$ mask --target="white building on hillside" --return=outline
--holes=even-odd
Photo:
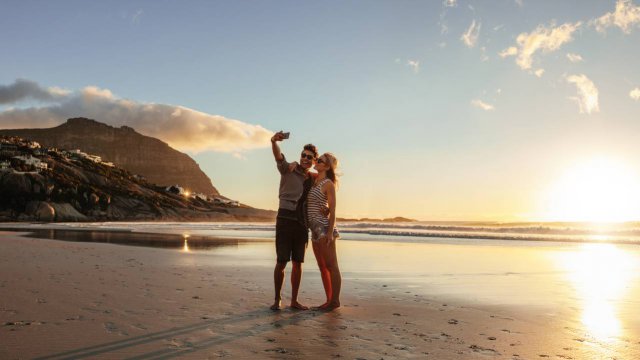
[[[39,158],[34,157],[31,155],[19,155],[21,156],[17,156],[13,157],[13,158],[25,163],[27,165],[32,165],[38,168],[40,167],[42,162]]]

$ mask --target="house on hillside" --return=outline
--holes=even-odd
[[[39,168],[40,167],[42,163],[40,159],[32,156],[33,155],[20,155],[18,156],[14,156],[13,159],[15,159],[27,166],[33,166],[37,168]]]
[[[85,154],[85,159],[86,159],[90,160],[96,163],[101,163],[102,161],[101,157],[96,155]]]
[[[225,205],[233,207],[239,207],[239,202],[235,200],[227,199],[217,197],[213,199],[213,203],[217,205]]]
[[[0,161],[0,171],[4,170],[8,170],[11,169],[11,163],[8,161]]]
[[[205,194],[201,193],[194,193],[193,192],[192,197],[203,201],[209,201],[209,199]]]
[[[14,156],[18,155],[18,149],[17,145],[13,144],[5,143],[0,143],[0,156],[3,157],[10,158]]]
[[[176,184],[176,185],[169,186],[164,190],[166,191],[175,194],[184,196],[188,194],[188,191]]]

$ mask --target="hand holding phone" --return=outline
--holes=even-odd
[[[283,135],[283,139],[289,139],[290,133],[291,132],[286,132],[281,135]]]

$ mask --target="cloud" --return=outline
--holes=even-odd
[[[519,7],[523,7],[524,5],[524,1],[522,0],[515,0],[515,2]]]
[[[27,100],[34,100],[46,102],[51,102],[60,100],[66,98],[71,92],[57,87],[44,88],[40,86],[35,82],[24,79],[17,79],[12,85],[0,85],[0,104],[10,104]]]
[[[618,0],[616,4],[614,12],[610,12],[598,18],[591,21],[590,24],[594,26],[598,32],[606,32],[606,29],[612,26],[616,26],[620,28],[623,33],[628,34],[630,33],[634,26],[640,26],[640,6],[635,5],[629,0]]]
[[[457,5],[457,0],[444,0],[443,3],[444,6],[447,7],[456,7]]]
[[[640,99],[640,88],[637,88],[636,86],[636,88],[630,91],[629,96],[634,100],[639,101]]]
[[[481,27],[481,23],[476,24],[476,20],[473,20],[466,32],[462,34],[461,38],[460,38],[467,47],[472,48],[477,44],[477,41],[479,36],[479,32]]]
[[[237,153],[251,149],[268,146],[272,132],[259,125],[255,125],[217,115],[209,114],[185,107],[167,104],[145,103],[119,98],[109,90],[91,86],[57,99],[56,103],[39,107],[13,108],[0,112],[0,123],[3,128],[25,128],[34,127],[38,128],[56,126],[73,117],[87,117],[114,126],[128,125],[143,134],[161,139],[177,149],[196,152],[207,151],[215,151]],[[3,99],[11,99],[15,102],[25,97],[19,86],[0,87]],[[29,82],[32,89],[43,89],[34,82]],[[45,96],[46,102],[52,99]]]
[[[488,57],[486,47],[482,47],[480,48],[481,52],[481,61],[483,61],[484,62],[489,60],[489,55]]]
[[[581,74],[582,75],[573,75],[566,77],[567,81],[576,85],[577,89],[577,97],[571,98],[579,104],[580,109],[580,113],[585,113],[590,114],[594,112],[599,112],[598,90],[592,81],[585,75]]]
[[[531,68],[533,62],[532,57],[536,52],[541,51],[546,53],[557,50],[564,44],[572,40],[572,34],[581,26],[581,22],[575,23],[566,23],[555,28],[553,24],[549,27],[540,24],[535,30],[530,33],[521,33],[517,38],[517,47],[510,47],[502,51],[499,55],[504,58],[508,56],[517,56],[516,62],[519,67],[526,70]]]
[[[481,100],[475,99],[471,101],[471,105],[472,105],[483,110],[488,111],[494,110],[494,106],[490,104],[484,102]]]
[[[541,78],[545,71],[544,69],[538,69],[533,73],[539,78]]]
[[[500,57],[505,58],[509,56],[514,56],[518,54],[518,49],[515,47],[510,47],[499,53],[499,55]]]
[[[583,59],[580,54],[567,53],[567,55],[566,55],[570,62],[574,63],[583,61]]]
[[[420,62],[416,60],[408,60],[407,62],[407,66],[411,67],[415,73],[418,73],[419,71],[420,66]]]
[[[133,14],[131,20],[132,24],[138,24],[140,20],[141,15],[143,14],[143,10],[141,9],[139,9]]]

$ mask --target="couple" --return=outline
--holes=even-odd
[[[337,231],[335,227],[336,191],[337,179],[335,173],[338,162],[333,154],[327,152],[319,157],[316,147],[311,144],[304,145],[299,162],[287,162],[277,143],[288,137],[281,131],[271,137],[272,149],[281,177],[279,191],[279,206],[276,223],[276,245],[277,261],[274,271],[275,301],[271,308],[278,311],[281,307],[281,292],[284,282],[286,265],[291,259],[293,268],[291,274],[292,293],[290,307],[306,311],[308,308],[298,302],[298,293],[302,276],[302,266],[308,241],[308,229],[311,229],[313,250],[317,261],[326,296],[326,302],[317,308],[329,311],[340,307],[341,274],[337,262],[336,247]],[[318,174],[309,171],[313,165]]]

